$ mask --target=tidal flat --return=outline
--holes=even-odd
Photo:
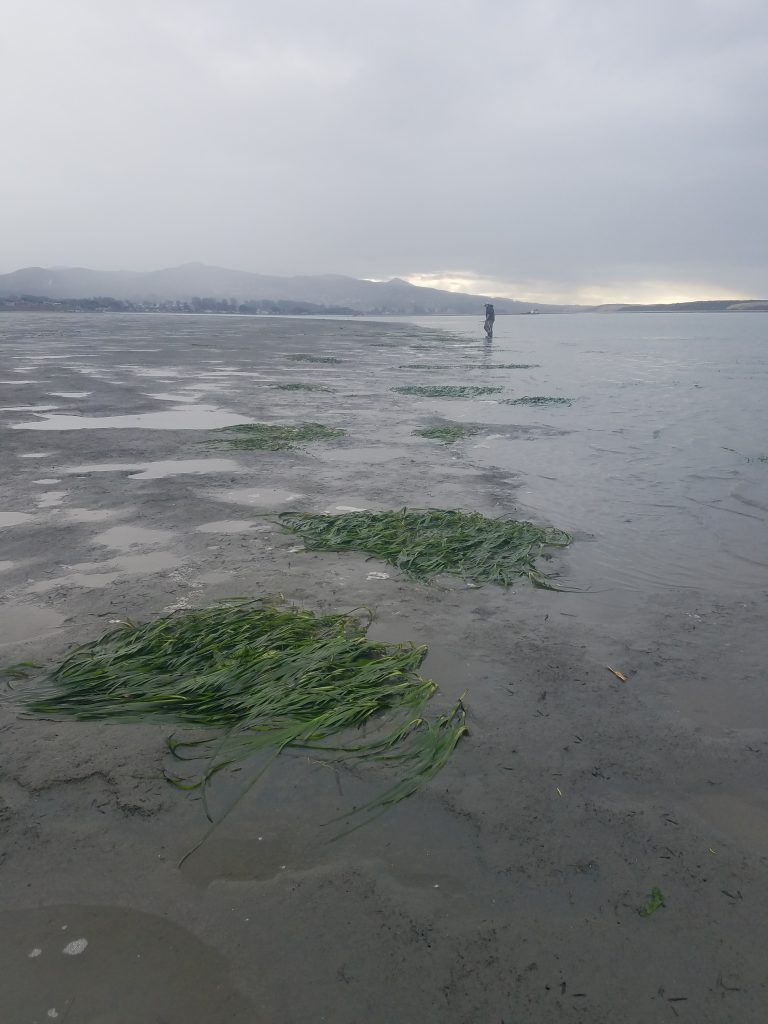
[[[765,315],[667,314],[498,317],[493,344],[483,341],[480,318],[393,320],[31,313],[0,315],[0,667],[18,666],[2,678],[0,1020],[132,1023],[161,1019],[170,1024],[487,1024],[609,1024],[681,1019],[699,1024],[764,1020],[768,838],[768,705],[764,693],[768,468],[764,457]],[[46,673],[77,647],[114,631],[235,600],[265,599],[330,617],[370,610],[369,642],[427,650],[417,669],[429,687],[429,721],[465,708],[467,732],[420,787],[340,837],[351,808],[367,806],[401,778],[393,760],[347,757],[296,745],[219,765],[204,793],[167,782],[207,762],[177,760],[217,741],[215,730],[151,719],[82,721],[28,710],[46,690]],[[388,548],[386,561],[367,550],[313,550],[281,526],[290,516],[454,509],[567,532],[570,544],[536,551],[536,565],[559,589],[538,589],[522,578],[502,587],[449,572],[418,579]],[[248,425],[331,429],[334,436],[288,447],[215,447],[228,430]],[[444,384],[468,390],[441,396],[407,366],[446,366]]]

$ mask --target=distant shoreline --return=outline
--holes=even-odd
[[[427,316],[461,317],[473,314],[465,312],[444,312],[426,309],[397,310],[371,309],[362,311],[342,306],[329,306],[285,300],[266,300],[236,304],[210,299],[193,299],[188,301],[134,302],[105,296],[75,299],[55,299],[45,296],[20,295],[0,298],[0,312],[115,313],[185,315],[261,316],[307,316],[360,318],[374,316],[422,317]],[[561,310],[544,308],[509,312],[499,311],[496,316],[560,315],[567,313],[597,313],[601,314],[671,312],[751,313],[768,312],[768,300],[702,300],[687,303],[653,304],[616,304],[581,307]]]

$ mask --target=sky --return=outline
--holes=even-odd
[[[270,274],[340,273],[377,280],[396,276],[420,283],[542,302],[667,301],[700,298],[768,296],[768,2],[759,0],[266,0],[4,0],[0,40],[0,273],[28,265],[147,270],[194,261]]]

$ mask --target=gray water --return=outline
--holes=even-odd
[[[540,424],[570,432],[563,436],[538,436],[534,443],[510,445],[503,440],[478,439],[470,455],[478,462],[507,467],[523,479],[518,499],[534,514],[565,528],[594,536],[594,543],[573,545],[570,575],[594,588],[615,591],[697,587],[731,594],[768,584],[768,415],[765,408],[768,379],[768,314],[651,314],[506,316],[497,319],[493,344],[482,343],[480,318],[419,318],[418,324],[449,328],[470,338],[488,362],[537,362],[541,368],[524,371],[493,371],[493,376],[506,375],[515,396],[543,395],[573,398],[572,406],[528,408],[484,403],[482,422]],[[428,381],[447,380],[449,374],[432,374]],[[470,373],[465,381],[472,384],[481,373]]]

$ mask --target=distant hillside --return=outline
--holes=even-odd
[[[593,311],[603,313],[630,312],[695,311],[731,312],[768,311],[768,300],[721,300],[666,304],[608,304],[597,306],[550,305],[415,286],[399,278],[378,282],[338,275],[284,277],[264,275],[190,262],[180,266],[150,272],[96,271],[85,268],[25,268],[0,276],[0,308],[49,308],[58,301],[63,309],[102,309],[170,309],[185,312],[295,313],[420,315],[441,314],[482,315],[484,302],[492,301],[498,314],[530,313],[532,309],[544,313]]]
[[[201,298],[227,301],[234,304],[270,302],[298,302],[320,307],[341,307],[357,313],[407,315],[481,313],[484,302],[493,300],[497,313],[528,313],[531,307],[530,303],[415,286],[400,279],[376,282],[338,275],[283,277],[256,274],[195,263],[151,272],[97,271],[81,268],[25,268],[0,277],[0,297],[38,296],[51,299],[74,300],[104,296],[136,303],[188,302]],[[565,307],[536,305],[540,311],[560,311]]]
[[[681,311],[732,312],[768,311],[768,300],[739,300],[729,299],[727,300],[703,300],[687,302],[665,304],[661,303],[653,304],[608,304],[592,307],[592,311],[603,313],[630,312],[668,312]]]

